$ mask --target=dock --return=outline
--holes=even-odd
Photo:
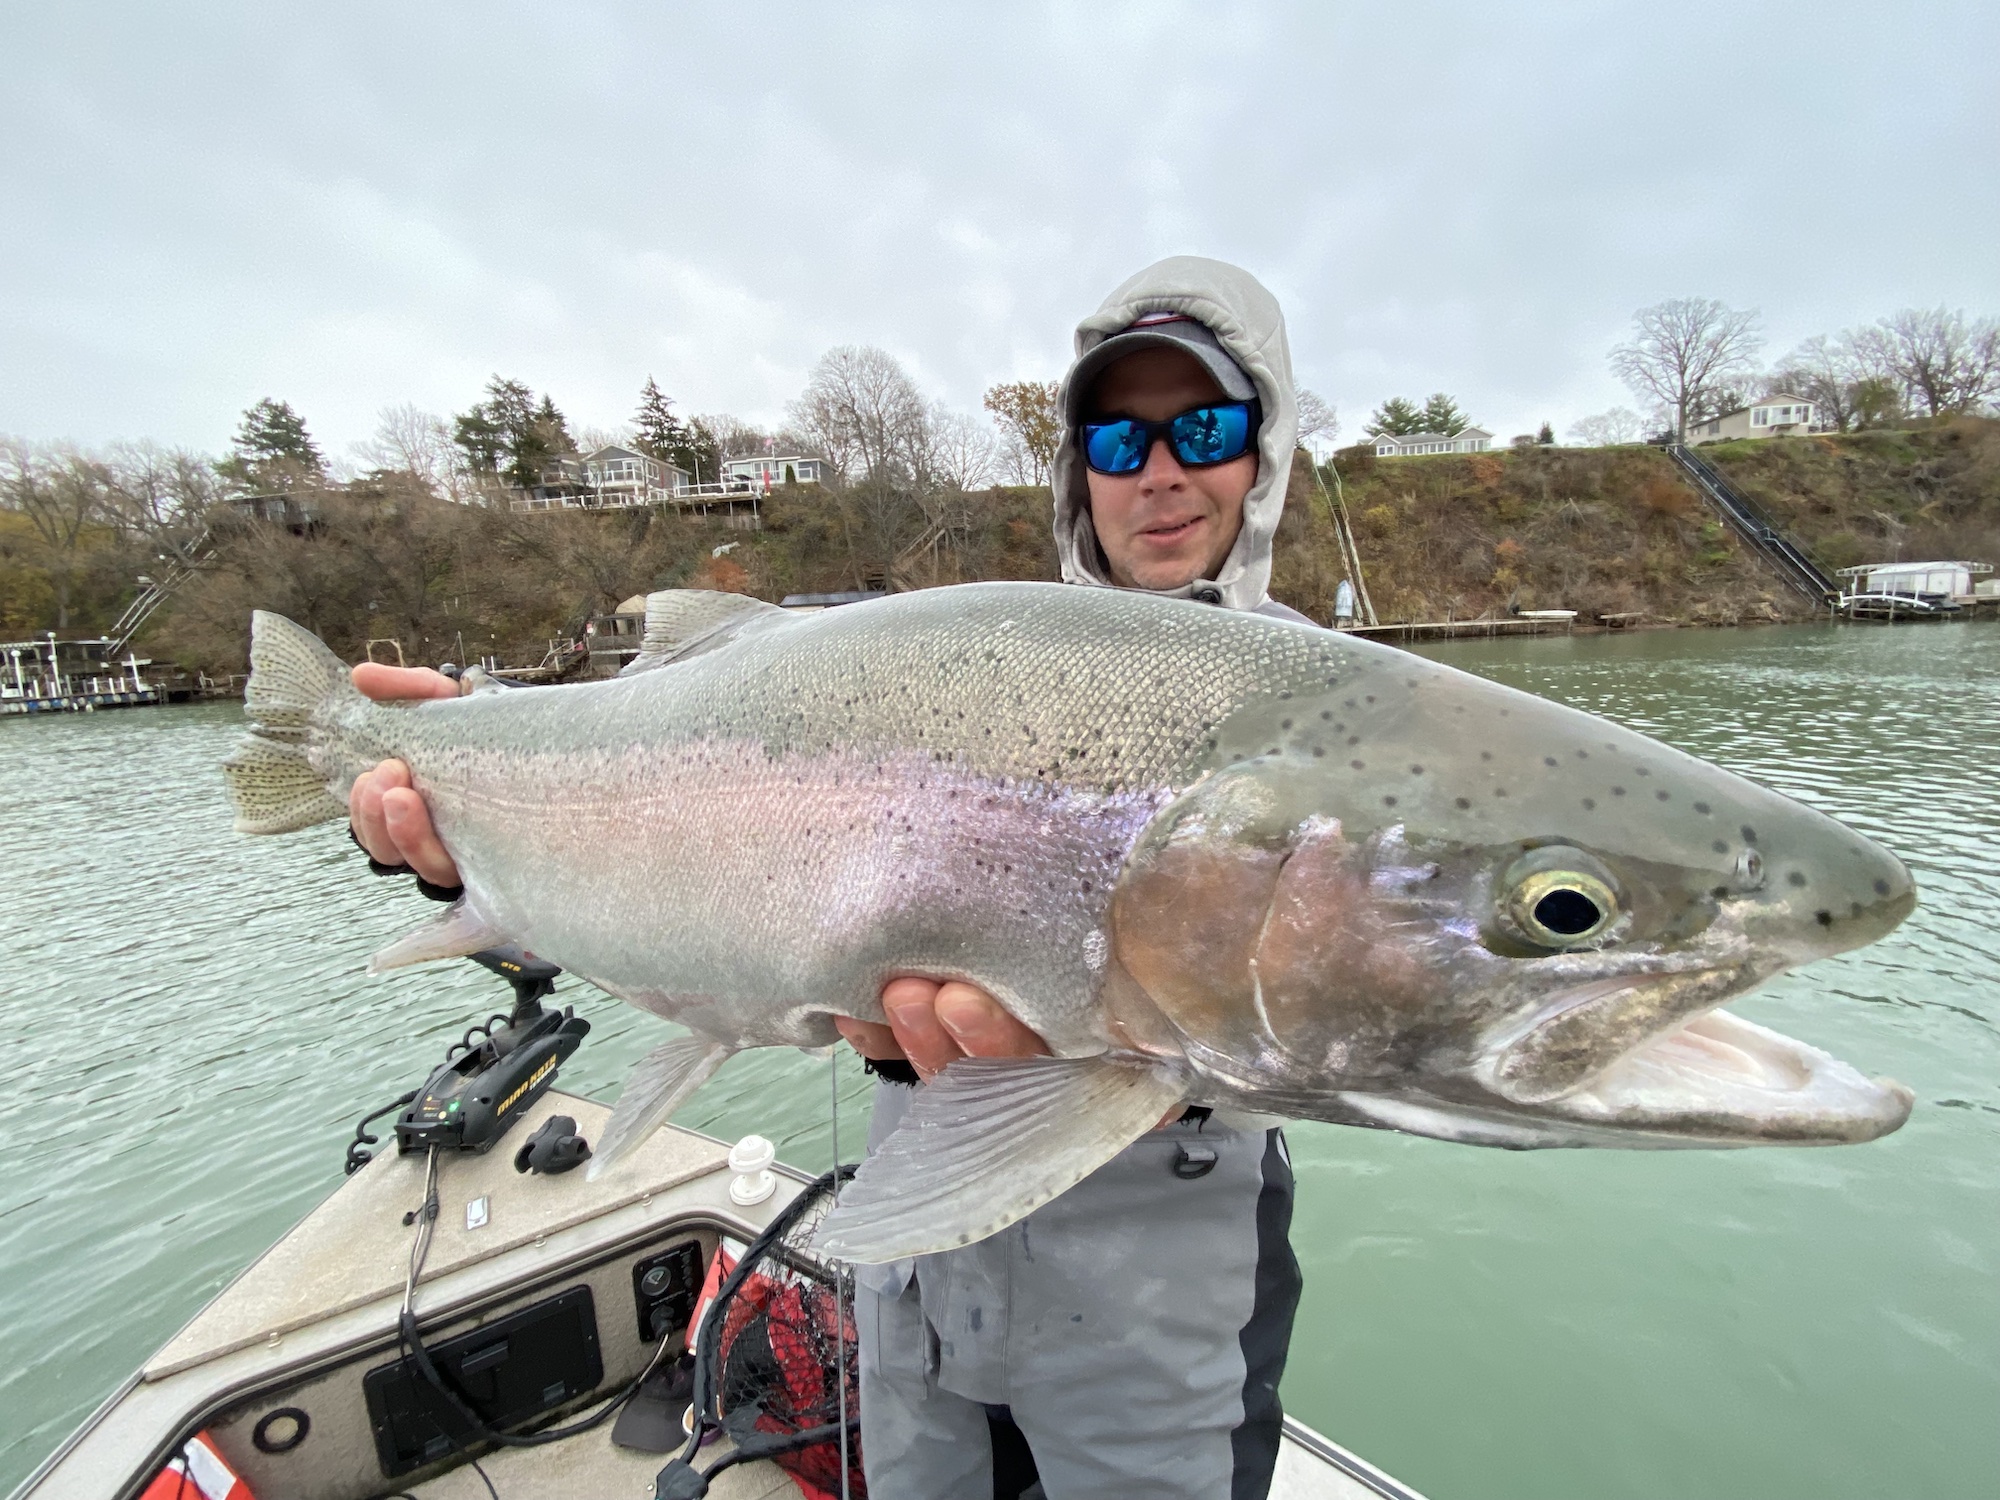
[[[1343,633],[1394,643],[1427,640],[1573,633],[1575,614],[1569,611],[1548,611],[1531,614],[1484,619],[1419,622],[1401,622],[1365,626],[1344,624],[1337,627]]]

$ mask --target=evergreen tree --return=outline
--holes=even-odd
[[[564,417],[547,395],[537,404],[533,391],[523,383],[495,375],[486,386],[486,400],[454,418],[454,439],[475,474],[498,477],[515,487],[526,488],[540,482],[543,468],[552,457],[576,451]]]
[[[684,427],[671,411],[672,400],[661,392],[653,378],[649,375],[642,389],[640,403],[633,420],[636,448],[650,456],[671,462],[671,453],[684,439]]]
[[[1537,446],[1553,446],[1555,442],[1555,436],[1551,424],[1545,421],[1540,427],[1536,439]]]
[[[250,493],[271,493],[324,481],[324,461],[303,420],[287,403],[266,397],[247,409],[232,443],[233,454],[215,466],[227,481]]]
[[[1436,433],[1453,438],[1463,432],[1470,424],[1469,420],[1448,394],[1440,392],[1430,396],[1421,411],[1421,426],[1416,430]]]
[[[1403,436],[1427,430],[1425,423],[1425,413],[1408,400],[1397,397],[1388,399],[1373,413],[1368,424],[1363,428],[1367,436]]]

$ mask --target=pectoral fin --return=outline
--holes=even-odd
[[[437,959],[463,956],[510,943],[511,935],[493,926],[473,911],[462,896],[439,918],[393,942],[371,957],[367,970],[372,974]]]
[[[648,1136],[732,1055],[733,1049],[696,1034],[674,1039],[651,1051],[631,1071],[587,1168],[587,1179],[594,1180]]]
[[[957,1248],[994,1234],[1075,1185],[1147,1131],[1182,1097],[1182,1081],[1163,1068],[1100,1058],[967,1059],[953,1063],[919,1092],[903,1121],[861,1169],[815,1237],[818,1250],[840,1258],[869,1265]]]

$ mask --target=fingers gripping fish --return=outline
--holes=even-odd
[[[1000,582],[930,590],[801,617],[737,596],[678,590],[650,596],[643,653],[618,679],[402,705],[371,704],[314,636],[276,615],[255,617],[246,743],[225,765],[241,831],[273,834],[342,816],[354,776],[389,755],[404,759],[467,888],[448,916],[378,954],[378,969],[515,942],[689,1031],[645,1058],[626,1085],[593,1172],[653,1129],[735,1050],[832,1044],[835,1015],[881,1022],[881,985],[900,974],[967,979],[1049,1043],[1050,1059],[958,1062],[927,1087],[822,1233],[828,1250],[864,1262],[940,1250],[994,1233],[1095,1170],[1181,1100],[1506,1147],[1822,1144],[1871,1140],[1904,1122],[1910,1093],[1718,1008],[1773,974],[1881,938],[1914,907],[1909,872],[1877,844],[1782,796],[1601,719],[1372,643],[1267,618],[1108,590]]]

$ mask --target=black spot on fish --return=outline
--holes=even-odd
[[[1660,790],[1655,792],[1656,800],[1662,802],[1666,802],[1670,800],[1670,793],[1665,790]]]
[[[1480,753],[1480,760],[1490,762],[1493,758],[1491,752],[1482,750]]]
[[[1642,765],[1635,768],[1635,774],[1642,777],[1650,776],[1650,770]]]
[[[1588,753],[1586,750],[1579,749],[1575,752],[1578,759],[1588,759]]]
[[[1385,796],[1383,800],[1385,806],[1392,807],[1396,806],[1398,799],[1392,795],[1390,796]]]
[[[1319,717],[1323,721],[1331,721],[1333,717],[1332,710],[1322,710]]]
[[[1585,810],[1594,810],[1596,803],[1594,798],[1583,798],[1581,804]]]
[[[1325,754],[1325,750],[1323,746],[1313,746],[1312,754],[1316,758],[1323,758]]]
[[[1754,845],[1757,841],[1757,835],[1754,828],[1744,824],[1739,830],[1740,835],[1745,843]]]
[[[1290,719],[1281,720],[1281,730],[1289,730],[1293,728],[1294,721]]]
[[[1351,735],[1347,737],[1346,743],[1350,746],[1355,745],[1359,743],[1359,736]]]
[[[1088,893],[1093,890],[1092,882],[1088,880],[1081,881],[1081,892]]]
[[[1357,700],[1350,698],[1343,701],[1344,705],[1350,709],[1358,707]]]
[[[1493,793],[1495,797],[1503,798],[1508,795],[1506,789],[1501,787],[1496,787]]]
[[[1291,699],[1293,695],[1290,690],[1282,691],[1278,694],[1279,699],[1283,701]]]
[[[1555,757],[1544,756],[1543,760],[1545,765],[1551,768],[1557,767],[1559,763]]]
[[[1883,879],[1878,878],[1873,883],[1873,889],[1878,896],[1886,897],[1890,891],[1889,883]]]
[[[1462,797],[1455,798],[1455,806],[1461,810],[1468,810],[1472,805],[1469,799]]]
[[[1728,845],[1723,841],[1718,839],[1712,842],[1711,847],[1713,852],[1720,854],[1728,853]]]
[[[1613,797],[1622,797],[1626,795],[1626,789],[1621,786],[1613,786],[1611,790]]]
[[[1727,886],[1717,886],[1712,888],[1711,893],[1712,898],[1716,900],[1723,900],[1728,898],[1731,893]]]
[[[1823,927],[1830,927],[1833,923],[1834,918],[1829,910],[1822,909],[1815,913],[1815,921]]]
[[[1787,876],[1789,884],[1797,888],[1804,888],[1808,883],[1808,879],[1802,872],[1794,871]]]
[[[1365,763],[1357,759],[1349,761],[1351,768],[1358,771],[1365,769]]]
[[[1371,704],[1377,701],[1376,696],[1371,694],[1372,695],[1365,695],[1364,701]]]
[[[1710,814],[1711,808],[1708,803],[1699,801],[1692,804],[1693,810],[1698,814],[1705,816]]]
[[[1413,775],[1422,775],[1424,769],[1422,765],[1413,763],[1410,767],[1410,773]]]

